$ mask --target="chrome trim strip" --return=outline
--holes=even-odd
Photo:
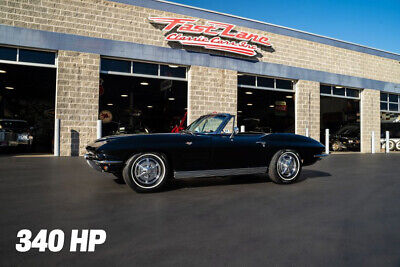
[[[253,174],[257,174],[266,173],[268,169],[267,167],[254,167],[250,168],[245,168],[223,169],[208,170],[186,171],[182,171],[174,172],[174,176],[176,179],[193,178],[213,177],[214,176],[227,176]]]
[[[316,158],[321,158],[329,156],[329,154],[317,154],[313,156]]]

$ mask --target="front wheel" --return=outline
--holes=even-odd
[[[274,183],[283,184],[294,183],[300,175],[302,167],[301,159],[299,155],[296,151],[292,150],[281,150],[276,152],[272,158],[269,165],[268,174],[270,178]]]
[[[162,155],[157,153],[141,153],[135,155],[128,160],[123,170],[123,178],[130,187],[137,192],[153,192],[159,190],[166,182],[168,174],[168,166],[166,158]]]

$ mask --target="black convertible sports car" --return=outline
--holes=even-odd
[[[294,182],[299,176],[303,166],[312,164],[323,157],[324,146],[316,140],[303,136],[292,134],[270,134],[249,132],[239,133],[235,123],[235,116],[228,114],[212,114],[203,116],[196,120],[183,131],[179,133],[149,134],[136,134],[104,137],[88,145],[85,157],[90,166],[100,171],[112,173],[124,181],[134,190],[140,192],[148,192],[160,189],[168,180],[186,178],[237,175],[267,173],[273,182],[285,184]]]

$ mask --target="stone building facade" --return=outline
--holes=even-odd
[[[104,0],[0,0],[0,45],[23,47],[53,51],[57,52],[57,67],[56,118],[61,119],[61,156],[82,155],[86,144],[96,138],[96,124],[98,117],[100,58],[105,56],[126,59],[188,66],[188,122],[192,121],[204,113],[216,111],[237,114],[237,82],[238,73],[290,79],[295,80],[295,131],[299,134],[306,134],[307,128],[310,136],[319,140],[321,131],[320,122],[320,83],[360,88],[361,152],[371,152],[371,131],[375,132],[375,145],[379,148],[380,128],[380,92],[385,91],[400,94],[400,55],[290,29],[237,17],[156,0],[141,1],[137,0],[108,1]],[[269,37],[273,50],[259,49],[257,57],[252,58],[227,52],[217,51],[191,46],[173,45],[165,40],[165,34],[160,27],[149,22],[149,17],[186,18],[197,18],[196,24],[205,25],[209,20],[236,25],[235,32],[243,31]]]

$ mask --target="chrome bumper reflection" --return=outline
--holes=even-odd
[[[122,164],[123,162],[124,161],[119,161],[101,160],[97,160],[94,154],[85,154],[84,157],[86,160],[86,161],[90,167],[98,171],[103,172],[109,169],[107,168],[105,169],[102,167],[107,166],[108,166],[116,164]]]

